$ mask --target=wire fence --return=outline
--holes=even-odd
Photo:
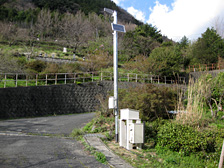
[[[43,74],[35,74],[13,73],[0,73],[0,88],[13,87],[18,87],[37,86],[48,85],[69,84],[75,83],[77,84],[85,82],[104,81],[113,81],[114,77],[112,72],[87,72],[85,73],[57,73],[51,74],[53,73]],[[119,73],[118,81],[123,82],[132,82],[147,83],[168,84],[186,84],[186,78],[184,77],[179,77],[178,79],[174,79],[169,77],[163,76],[158,76],[146,74],[124,73]]]

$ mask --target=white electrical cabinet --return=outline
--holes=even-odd
[[[144,142],[144,125],[145,124],[141,123],[141,119],[139,117],[139,111],[134,110],[130,109],[121,109],[120,112],[120,146],[122,146],[129,150],[132,149],[133,149],[134,145],[138,148],[142,148],[142,146]]]
[[[144,124],[142,123],[131,123],[130,126],[130,143],[144,143]]]

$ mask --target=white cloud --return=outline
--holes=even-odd
[[[119,3],[125,0],[123,0],[111,0],[118,5],[121,4]]]
[[[142,11],[138,10],[133,7],[129,7],[128,9],[127,7],[127,11],[132,15],[138,20],[143,21],[141,22],[145,22],[146,18],[145,20],[145,15]]]
[[[121,0],[111,0],[118,5],[120,1]]]
[[[160,4],[157,0],[154,7],[149,9],[151,13],[147,22],[148,23],[156,26],[160,31],[161,29],[162,34],[167,36],[172,39],[177,41],[181,39],[185,34],[190,40],[196,39],[203,33],[206,31],[207,27],[211,27],[213,23],[212,23],[214,19],[218,16],[224,18],[224,0],[175,0],[170,9],[167,5]]]

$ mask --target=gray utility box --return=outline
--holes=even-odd
[[[144,125],[145,124],[141,123],[141,119],[139,119],[139,111],[134,110],[130,109],[121,109],[120,112],[120,141],[119,145],[129,150],[132,149],[134,144],[139,148],[142,148],[142,146],[144,142]]]

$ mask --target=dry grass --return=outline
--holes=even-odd
[[[195,83],[193,79],[190,79],[189,82],[187,96],[187,103],[188,104],[184,105],[183,98],[183,94],[181,93],[179,97],[178,105],[177,110],[179,112],[176,116],[176,121],[181,123],[184,124],[190,124],[190,125],[194,124],[198,124],[203,117],[204,113],[204,108],[206,97],[208,96],[210,88],[210,81],[207,80],[205,76]]]

